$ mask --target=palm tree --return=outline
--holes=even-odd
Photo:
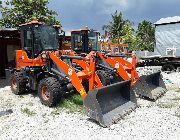
[[[136,34],[137,32],[137,38],[139,39],[138,43],[139,45],[139,49],[142,50],[146,50],[153,51],[155,42],[155,29],[152,23],[148,21],[145,20],[143,21],[140,23],[139,22],[138,28]]]
[[[106,25],[103,26],[103,30],[107,30],[111,33],[111,37],[114,38],[116,38],[118,41],[119,44],[121,41],[121,36],[125,35],[123,33],[123,26],[128,23],[129,25],[130,23],[130,21],[128,20],[124,20],[122,16],[122,13],[117,11],[117,9],[114,14],[110,15],[112,16],[112,21],[111,21]]]

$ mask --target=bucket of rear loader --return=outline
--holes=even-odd
[[[164,82],[163,81],[162,76],[160,70],[159,72],[153,73],[149,75],[142,75],[139,79],[135,84],[133,88],[135,93],[141,96],[142,97],[146,97],[150,99],[155,100],[159,97],[163,95],[164,95],[164,94],[167,90]]]
[[[84,100],[84,104],[87,114],[90,118],[95,120],[99,122],[103,127],[107,127],[116,122],[127,114],[128,114],[134,110],[137,106],[137,101],[135,95],[135,94],[131,88],[131,82],[129,81],[123,81],[111,85],[105,86],[99,89],[95,89],[93,90],[88,92],[88,94]]]

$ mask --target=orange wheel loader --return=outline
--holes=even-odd
[[[36,21],[31,22],[20,25],[21,33],[21,40],[22,50],[16,50],[16,68],[11,70],[10,83],[12,92],[17,95],[22,94],[30,90],[37,91],[40,100],[43,104],[51,107],[57,105],[61,100],[64,94],[65,94],[70,90],[75,89],[81,96],[88,116],[93,119],[99,122],[102,126],[106,127],[119,120],[123,116],[135,109],[137,105],[135,94],[131,89],[131,80],[118,82],[107,86],[103,86],[102,82],[96,72],[96,64],[94,58],[89,58],[81,56],[64,55],[59,51],[58,40],[58,31],[52,26]],[[78,69],[67,62],[73,60],[80,60],[73,64],[81,62],[82,68]],[[84,87],[84,80],[88,85],[88,91]]]
[[[67,53],[71,55],[85,55],[90,58],[94,57],[96,61],[96,72],[100,71],[107,74],[102,75],[99,76],[101,80],[101,81],[105,81],[107,78],[111,79],[111,83],[115,83],[120,81],[124,81],[131,80],[131,86],[135,93],[141,97],[147,97],[152,100],[156,100],[166,92],[166,88],[164,83],[162,79],[161,72],[151,73],[153,74],[147,75],[139,76],[136,70],[136,58],[134,54],[132,57],[132,61],[131,63],[124,59],[122,55],[104,54],[106,53],[101,52],[100,47],[98,44],[98,33],[95,31],[89,28],[83,28],[85,29],[75,30],[71,32],[71,44],[72,50],[66,51],[62,51],[62,53]],[[101,82],[105,85],[108,85],[109,83]]]

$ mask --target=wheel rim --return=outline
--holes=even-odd
[[[42,94],[43,99],[45,100],[49,100],[49,96],[50,96],[49,92],[47,90],[47,86],[43,85],[42,88],[41,92]]]
[[[17,90],[17,84],[16,79],[13,79],[11,83],[13,90]]]

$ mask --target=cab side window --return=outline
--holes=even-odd
[[[81,51],[82,49],[82,36],[79,34],[75,34],[72,36],[72,40],[73,44],[72,45],[74,46],[74,50]]]
[[[33,36],[32,38],[32,32],[27,30],[24,30],[24,48],[27,52],[29,58],[33,58],[33,45],[32,47],[33,44],[32,43],[33,39],[32,41]]]

